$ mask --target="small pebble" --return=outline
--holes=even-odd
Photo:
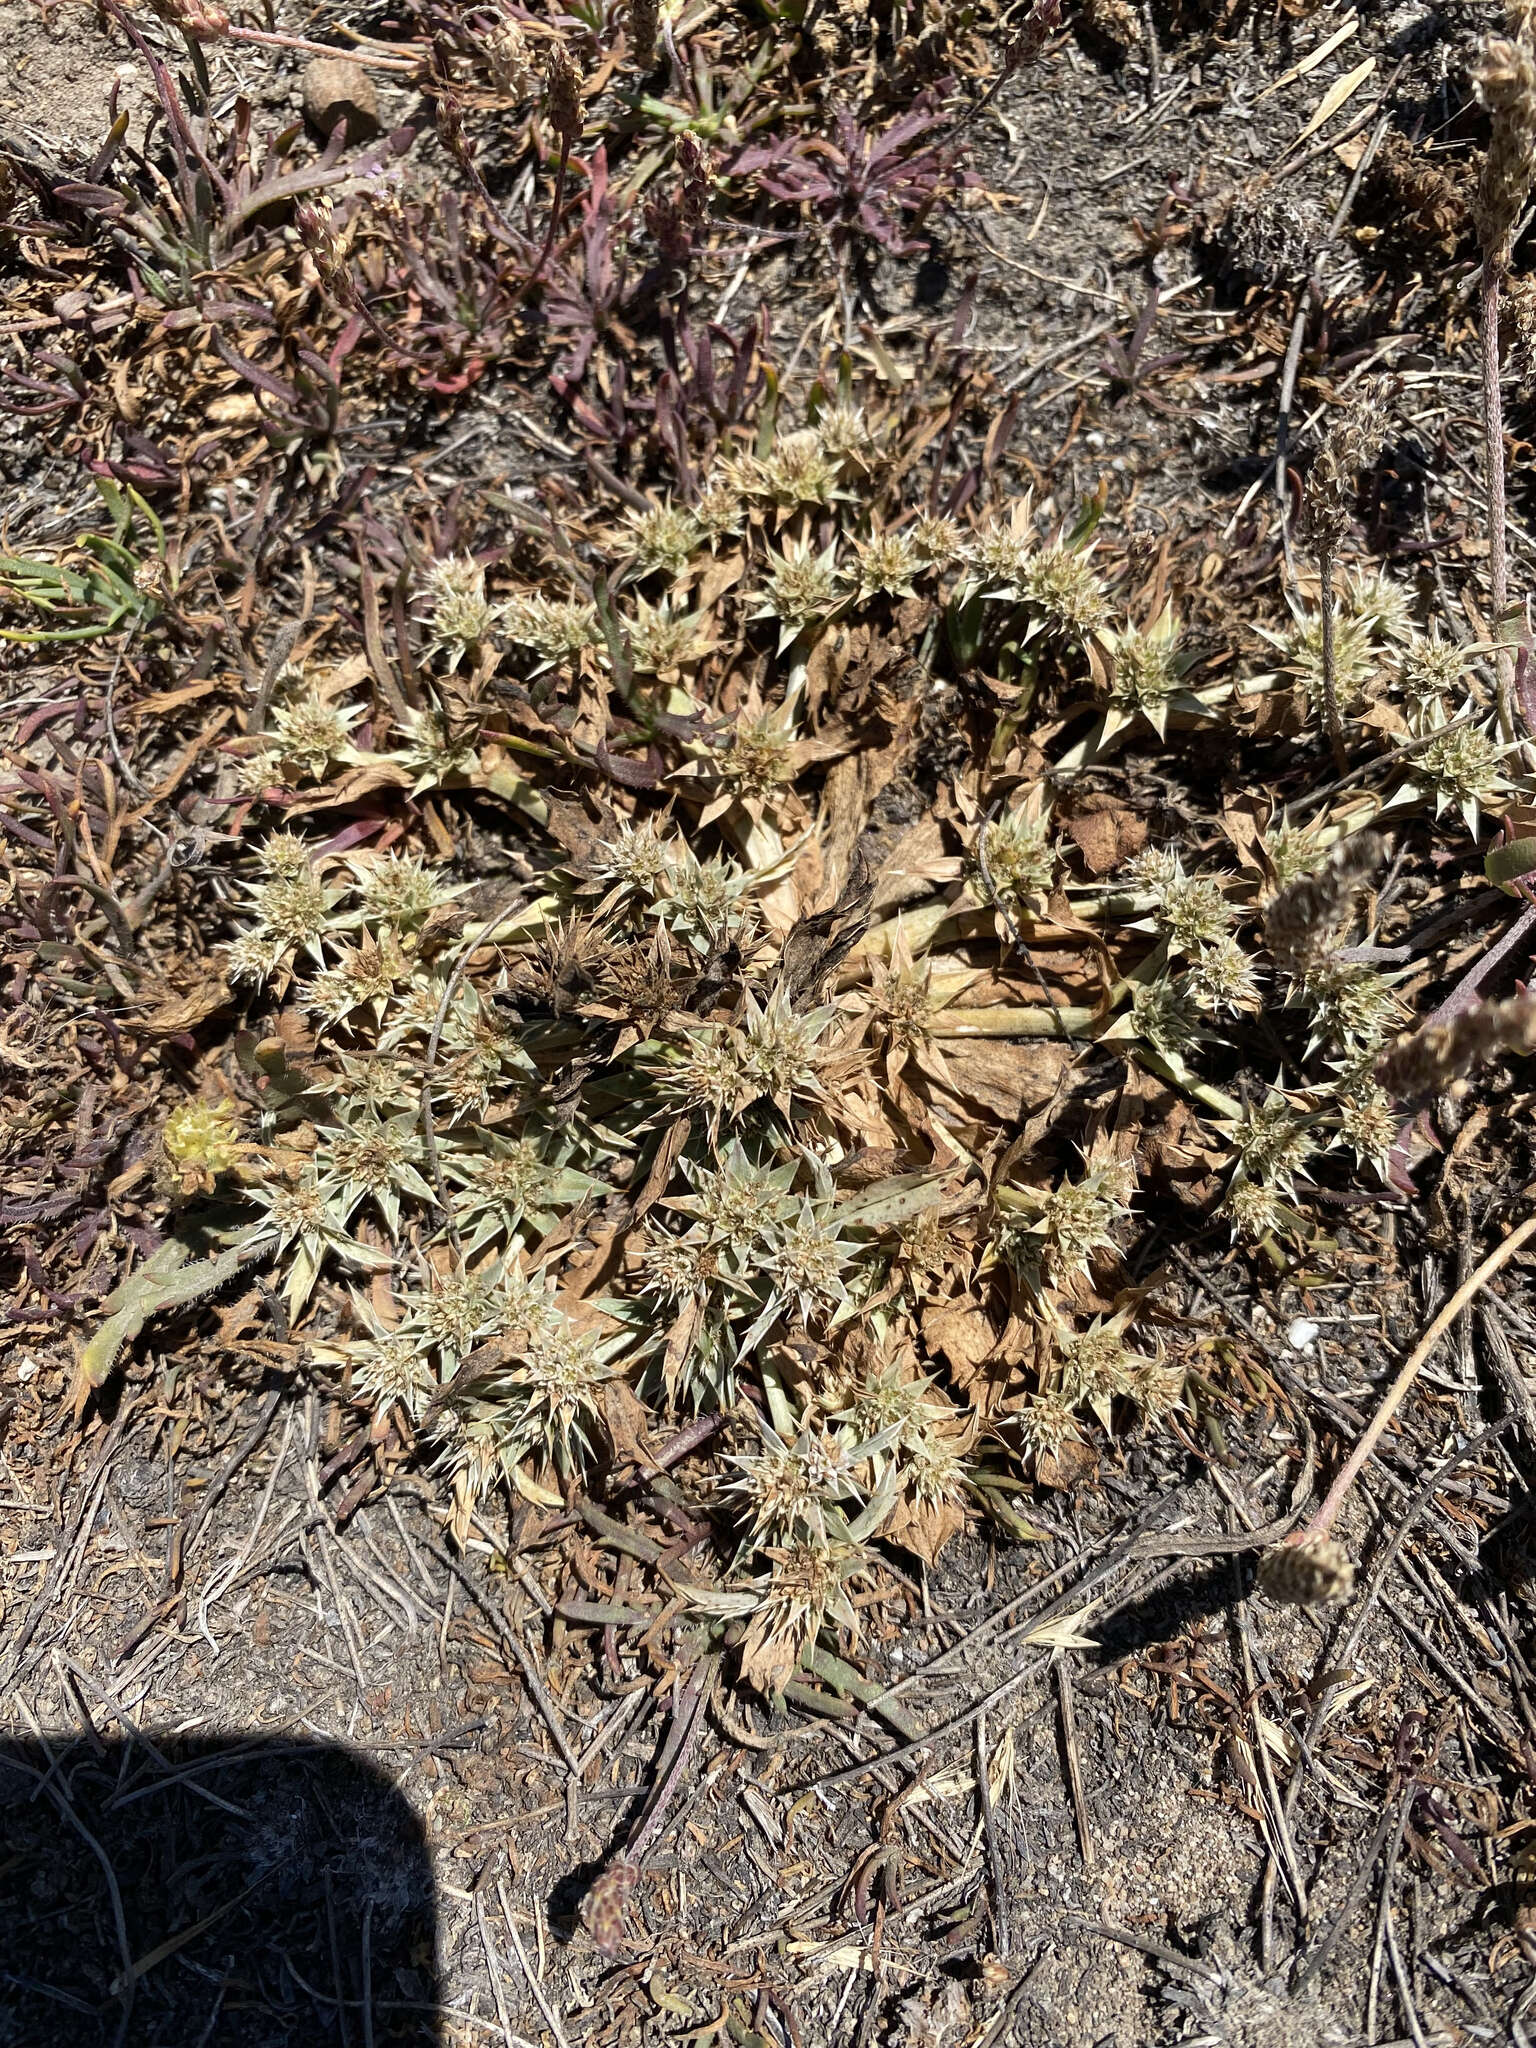
[[[367,72],[350,59],[339,57],[313,59],[302,73],[302,103],[306,121],[322,136],[328,138],[343,116],[347,122],[347,141],[356,142],[377,135],[382,127],[375,87]]]
[[[1286,1342],[1289,1348],[1296,1352],[1303,1353],[1310,1351],[1319,1336],[1319,1325],[1312,1320],[1298,1317],[1289,1324],[1286,1334]]]

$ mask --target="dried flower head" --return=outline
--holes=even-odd
[[[1376,1079],[1391,1097],[1411,1107],[1431,1101],[1481,1062],[1506,1049],[1527,1053],[1536,1048],[1536,998],[1522,996],[1499,1002],[1482,1002],[1440,1024],[1428,1024],[1398,1039],[1376,1064]]]
[[[1484,253],[1499,265],[1507,260],[1510,233],[1526,202],[1536,173],[1536,59],[1526,41],[1491,36],[1483,43],[1473,77],[1479,98],[1491,116],[1491,140],[1472,210]]]
[[[1362,832],[1340,841],[1329,853],[1320,871],[1302,874],[1286,883],[1271,900],[1265,912],[1265,934],[1271,953],[1282,970],[1298,978],[1315,969],[1336,949],[1344,930],[1353,918],[1358,897],[1380,865],[1387,849],[1384,841],[1374,833]]]
[[[1310,468],[1302,500],[1301,533],[1316,549],[1331,555],[1347,532],[1359,473],[1373,466],[1380,455],[1388,424],[1386,379],[1368,379],[1359,388],[1352,402],[1334,417]]]
[[[1276,1603],[1312,1607],[1327,1605],[1347,1599],[1354,1589],[1354,1567],[1340,1544],[1326,1537],[1314,1536],[1275,1545],[1262,1553],[1258,1571],[1258,1589]]]
[[[499,92],[515,100],[526,100],[534,91],[536,76],[533,48],[523,27],[512,18],[503,16],[485,34],[483,42],[493,83]]]

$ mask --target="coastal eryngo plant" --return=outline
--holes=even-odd
[[[1332,626],[1300,602],[1265,674],[1212,683],[1174,607],[1151,600],[1132,621],[1096,551],[1098,515],[1004,493],[936,495],[903,451],[922,444],[906,406],[838,361],[795,412],[765,374],[741,424],[722,402],[699,460],[649,492],[614,487],[562,532],[531,526],[512,551],[478,551],[464,528],[402,575],[394,623],[410,657],[392,674],[374,616],[366,664],[348,647],[280,667],[251,730],[229,743],[221,793],[243,825],[225,968],[255,1020],[242,1068],[166,1117],[161,1174],[186,1244],[214,1254],[112,1310],[110,1337],[254,1264],[383,1457],[417,1457],[442,1480],[461,1537],[495,1488],[549,1509],[706,1422],[712,1433],[673,1475],[716,1542],[712,1626],[730,1619],[746,1677],[780,1688],[826,1626],[854,1634],[860,1588],[893,1545],[929,1562],[975,1516],[1020,1530],[1019,1489],[1076,1485],[1123,1432],[1175,1424],[1203,1395],[1128,1283],[1150,1171],[1135,1134],[1086,1122],[1072,1106],[1072,1063],[1087,1047],[1183,1104],[1206,1218],[1270,1261],[1307,1243],[1319,1180],[1388,1178],[1420,1067],[1450,1070],[1460,1044],[1392,1054],[1406,1011],[1373,940],[1373,884],[1391,849],[1374,825],[1395,815],[1459,834],[1524,783],[1489,726],[1476,657],[1389,578],[1352,569],[1336,580]],[[1240,716],[1261,691],[1287,696],[1306,733],[1341,719],[1362,747],[1382,705],[1414,735],[1364,793],[1260,821],[1235,860],[1155,842],[1088,863],[1077,774],[1119,744],[1162,745],[1177,728]],[[862,747],[900,748],[958,716],[982,720],[981,765],[958,772],[933,843],[902,852],[852,771]],[[1016,1146],[974,1045],[1036,1038],[1061,1049],[1060,1128]],[[444,858],[424,806],[499,806],[524,837],[515,879]],[[376,792],[377,832],[306,825],[338,789]],[[1043,767],[1029,726],[1037,704],[1062,721]],[[1360,444],[1327,453],[1345,496]],[[1059,987],[1062,944],[1076,948],[1077,986]]]

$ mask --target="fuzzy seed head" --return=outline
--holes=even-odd
[[[1337,1603],[1348,1598],[1354,1589],[1354,1567],[1343,1547],[1327,1537],[1314,1537],[1273,1546],[1261,1555],[1258,1574],[1258,1590],[1276,1603],[1314,1607]]]

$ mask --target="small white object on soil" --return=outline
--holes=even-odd
[[[1319,1334],[1319,1325],[1310,1319],[1299,1317],[1292,1320],[1286,1331],[1286,1343],[1291,1350],[1304,1353],[1311,1350]]]

